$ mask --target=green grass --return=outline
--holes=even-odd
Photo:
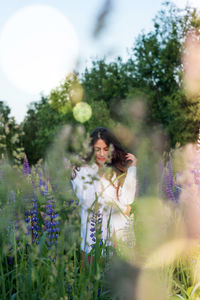
[[[158,268],[145,271],[144,267],[146,262],[154,251],[169,240],[172,228],[177,221],[177,215],[173,209],[166,210],[161,201],[157,201],[154,197],[138,198],[133,208],[135,217],[135,223],[136,245],[132,247],[119,243],[117,250],[110,246],[100,245],[98,234],[96,246],[92,251],[90,265],[86,255],[81,256],[80,245],[80,226],[79,207],[75,202],[71,203],[75,198],[67,185],[66,180],[62,182],[63,174],[59,185],[59,190],[53,190],[50,186],[48,197],[40,193],[38,186],[38,170],[33,169],[32,174],[26,178],[18,170],[4,169],[5,181],[0,183],[0,300],[7,300],[39,300],[57,299],[61,300],[74,299],[124,299],[133,299],[138,292],[137,288],[143,274],[153,271],[152,278],[147,276],[150,280],[151,286],[142,277],[144,289],[149,290],[149,299],[137,298],[143,300],[158,300],[151,297],[151,287],[155,290],[156,284],[159,291],[163,281],[165,285],[163,292],[163,299],[175,300],[180,299],[197,300],[200,293],[199,282],[193,278],[193,266],[191,262],[192,258],[178,257],[172,262]],[[55,243],[49,248],[48,241],[48,233],[44,227],[45,204],[56,197],[55,213],[59,213],[60,230]],[[32,234],[26,235],[25,209],[32,209],[32,199],[33,191],[37,197],[38,211],[38,226],[39,244],[34,243]],[[16,201],[11,201],[9,197],[11,191],[15,191]],[[197,251],[195,260],[198,260],[199,251]],[[154,277],[160,279],[151,283]],[[56,176],[56,184],[60,178]],[[43,180],[47,180],[44,173]]]

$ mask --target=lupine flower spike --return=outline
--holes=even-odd
[[[102,230],[101,232],[102,217],[102,213],[101,215],[100,211],[96,211],[98,212],[93,212],[93,213],[90,224],[90,237],[92,242],[91,245],[93,248],[96,244],[97,240],[97,235],[99,235],[98,238],[100,241],[100,246],[102,246],[103,242],[102,237],[101,239]]]
[[[171,200],[176,203],[178,202],[178,199],[180,194],[181,188],[176,182],[176,180],[174,180],[173,167],[172,163],[172,159],[170,158],[168,162],[167,167],[164,171],[163,179],[162,188],[163,193],[167,200]]]
[[[23,166],[23,171],[24,175],[29,175],[31,173],[29,163],[26,155],[25,154]]]
[[[33,243],[39,244],[39,237],[38,232],[39,228],[38,223],[39,222],[38,215],[38,208],[37,199],[34,195],[33,200],[33,208],[31,210],[27,210],[25,213],[26,218],[25,221],[27,224],[27,234],[31,234],[32,242]]]
[[[52,245],[57,245],[57,240],[60,230],[59,225],[59,221],[58,219],[59,217],[55,210],[56,199],[53,198],[49,192],[50,186],[49,181],[45,186],[44,190],[44,194],[47,199],[47,203],[45,207],[46,211],[44,219],[45,226],[47,233],[48,241],[48,245],[50,249]]]

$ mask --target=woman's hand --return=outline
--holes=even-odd
[[[137,161],[136,157],[132,154],[131,153],[127,153],[126,158],[126,160],[130,160],[131,161],[131,165],[129,166],[136,166],[137,165]]]
[[[131,206],[127,205],[126,208],[125,215],[129,216],[131,211]]]

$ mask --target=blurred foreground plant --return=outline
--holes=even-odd
[[[48,298],[59,299],[119,299],[151,300],[170,299],[187,299],[196,300],[199,294],[199,257],[198,234],[199,230],[198,221],[198,202],[199,197],[196,171],[194,174],[194,167],[198,167],[198,152],[195,146],[189,145],[173,154],[173,164],[176,168],[172,170],[172,165],[168,165],[169,175],[176,179],[175,172],[180,171],[177,182],[181,187],[178,203],[159,198],[159,191],[150,187],[146,193],[140,193],[132,209],[134,213],[134,231],[132,224],[128,235],[130,242],[114,241],[115,249],[111,246],[102,245],[98,229],[94,236],[94,247],[89,257],[80,251],[80,229],[79,208],[77,200],[72,190],[70,181],[73,167],[82,165],[81,157],[86,157],[91,150],[89,144],[89,137],[82,127],[71,128],[67,126],[63,128],[50,149],[43,165],[39,164],[30,168],[26,158],[24,162],[24,168],[14,169],[5,161],[1,163],[0,202],[0,286],[2,299],[44,299]],[[150,148],[148,144],[142,143],[143,150],[140,154],[141,160],[143,154],[148,157]],[[130,136],[133,129],[124,128]],[[150,184],[155,183],[158,177],[156,174],[156,178],[151,179]],[[97,213],[97,224],[100,217]],[[162,183],[157,182],[157,187]]]
[[[81,127],[74,128],[64,127],[49,152],[46,162],[30,168],[26,157],[24,163],[24,168],[13,169],[11,165],[5,161],[1,163],[0,172],[1,176],[0,189],[0,280],[1,299],[60,299],[100,299],[106,299],[109,291],[104,289],[105,267],[108,263],[111,251],[97,242],[89,265],[87,257],[82,256],[80,250],[80,227],[79,208],[76,197],[72,191],[70,180],[73,166],[81,164],[80,157],[86,155],[90,150],[87,135]],[[105,248],[104,254],[101,258],[102,250],[101,246]],[[80,152],[80,156],[73,154]],[[95,239],[98,240],[98,234]]]

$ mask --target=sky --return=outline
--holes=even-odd
[[[153,26],[153,19],[158,11],[162,8],[162,0],[150,0],[115,0],[111,1],[110,11],[104,27],[98,36],[94,35],[95,27],[98,17],[105,3],[105,0],[27,0],[0,0],[0,100],[5,102],[11,109],[11,115],[15,117],[16,121],[19,123],[24,119],[28,106],[32,102],[39,101],[42,94],[48,96],[49,92],[63,81],[69,72],[75,69],[82,73],[86,67],[91,65],[92,59],[106,57],[109,61],[120,55],[125,61],[128,56],[128,52],[133,46],[135,39],[142,30],[148,32]],[[178,7],[184,7],[186,3],[200,7],[200,0],[174,0]]]

